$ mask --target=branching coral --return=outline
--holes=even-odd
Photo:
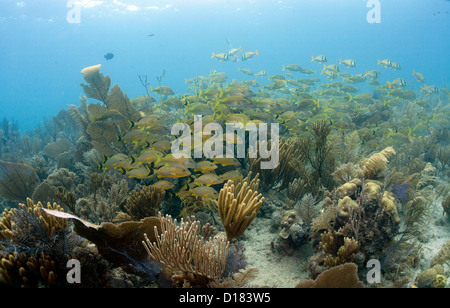
[[[308,150],[305,155],[312,167],[316,172],[318,176],[322,179],[324,183],[330,179],[327,179],[332,171],[334,171],[334,159],[332,155],[333,148],[332,145],[327,142],[327,138],[331,131],[331,128],[329,122],[325,120],[318,120],[311,125],[311,129],[314,134],[313,140],[308,139],[307,144],[309,145]]]
[[[165,191],[159,188],[151,186],[144,186],[139,190],[133,190],[127,199],[125,207],[126,213],[130,216],[132,220],[139,220],[143,218],[152,216],[156,216],[159,210],[159,206],[165,196]]]
[[[240,237],[244,232],[256,216],[265,198],[255,190],[255,185],[257,188],[258,174],[252,181],[248,182],[248,180],[235,186],[234,181],[228,181],[221,190],[219,195],[218,206],[219,214],[227,235],[227,239],[230,241],[234,238]]]
[[[392,155],[394,151],[388,148],[379,155],[374,155],[365,162],[363,171],[349,164],[341,170],[357,171],[351,176],[347,176],[348,172],[340,172],[335,174],[342,185],[334,189],[323,202],[323,212],[313,221],[312,230],[316,232],[328,231],[321,234],[321,240],[320,247],[324,255],[323,264],[330,266],[335,266],[344,262],[353,262],[357,253],[361,256],[377,254],[381,255],[387,242],[392,241],[398,233],[400,225],[400,217],[395,199],[393,193],[384,190],[383,182],[364,178],[367,176],[379,178],[386,170],[387,156]],[[320,260],[317,264],[321,264]]]
[[[161,232],[155,231],[156,241],[151,241],[145,233],[145,241],[142,242],[149,256],[154,260],[161,263],[166,267],[195,275],[199,275],[208,279],[216,279],[221,276],[225,268],[227,254],[229,242],[218,238],[214,241],[211,237],[205,242],[204,238],[200,233],[200,223],[194,220],[188,221],[181,220],[179,225],[170,216],[162,217],[159,212],[158,218],[161,223]]]
[[[289,183],[288,192],[288,198],[292,200],[293,200],[294,204],[296,200],[300,200],[307,190],[304,180],[300,179],[301,178],[296,178],[291,182]]]
[[[56,271],[57,273],[56,265],[49,254],[45,254],[43,253],[38,256],[14,252],[7,255],[1,259],[0,266],[0,275],[3,279],[4,282],[21,287],[38,287],[40,280],[47,286],[51,286],[54,284],[57,277]]]
[[[376,180],[382,178],[383,176],[382,172],[386,170],[388,162],[388,158],[393,155],[396,154],[395,150],[391,147],[386,147],[383,151],[374,154],[364,162],[363,172],[363,176],[367,179],[372,179]]]
[[[44,211],[41,202],[35,205],[29,198],[26,205],[20,203],[19,208],[4,211],[0,224],[1,228],[0,233],[0,255],[3,258],[0,263],[0,274],[6,282],[28,287],[35,286],[41,281],[48,286],[53,284],[58,276],[58,271],[65,267],[66,257],[78,243],[78,239],[66,231],[67,223],[64,219],[58,218],[48,214]],[[61,207],[55,203],[52,205],[48,202],[47,209],[58,212],[62,211]]]
[[[325,254],[324,263],[325,265],[331,267],[337,266],[343,264],[347,262],[354,262],[356,255],[360,248],[360,244],[355,240],[344,236],[342,244],[340,241],[339,235],[335,232],[325,232],[321,234],[321,239],[320,246],[326,255]]]
[[[75,191],[77,195],[84,196],[76,199],[75,209],[72,212],[83,217],[84,218],[96,223],[107,222],[111,222],[115,220],[119,211],[123,209],[127,199],[129,189],[127,180],[118,175],[113,172],[107,172],[103,174],[95,173],[91,173],[89,179],[89,186],[84,185],[78,185]],[[132,220],[129,216],[126,220]]]
[[[411,238],[417,238],[421,236],[424,232],[427,225],[429,221],[430,215],[428,207],[428,202],[424,197],[418,196],[406,204],[404,210],[404,214],[403,219],[405,227],[405,231],[408,239]]]
[[[49,176],[46,180],[47,183],[56,188],[60,186],[64,187],[67,191],[71,191],[74,187],[73,187],[75,183],[76,177],[77,175],[73,172],[72,172],[65,168],[60,168],[55,172],[49,175]]]
[[[344,238],[344,243],[338,250],[335,257],[333,255],[329,255],[325,257],[324,262],[325,265],[332,267],[343,264],[348,262],[352,262],[355,260],[356,254],[359,250],[360,248],[360,244],[356,240],[345,237]]]
[[[261,157],[257,158],[249,158],[250,165],[250,169],[253,174],[259,174],[261,179],[260,184],[263,189],[267,189],[280,184],[282,188],[287,188],[289,183],[295,176],[295,169],[290,168],[290,162],[295,158],[301,155],[299,143],[299,140],[294,138],[290,139],[283,139],[280,140],[278,147],[279,163],[275,168],[269,169],[261,169],[261,162],[263,161]],[[271,148],[272,144],[270,142],[268,148]]]
[[[76,198],[75,193],[68,191],[62,186],[59,186],[54,192],[55,194],[61,201],[63,203],[73,212],[77,211],[76,210]]]
[[[64,220],[56,218],[41,211],[43,207],[41,202],[36,203],[35,205],[31,199],[27,198],[27,204],[19,204],[19,209],[4,210],[3,216],[0,222],[0,239],[10,239],[20,233],[23,229],[14,229],[15,224],[13,219],[19,210],[29,214],[30,215],[35,217],[40,220],[45,228],[46,235],[50,238],[54,236],[59,231],[65,230],[67,226],[67,222]],[[51,204],[47,202],[47,208],[53,210],[64,211],[61,207],[55,203]]]
[[[335,225],[337,213],[337,205],[333,204],[333,201],[329,198],[327,196],[326,200],[329,205],[322,210],[322,213],[313,220],[311,228],[313,232],[329,231],[333,230]]]
[[[362,170],[361,169],[358,165],[351,163],[346,163],[348,164],[343,164],[341,165],[334,171],[333,176],[336,182],[340,184],[344,184],[349,182],[356,178],[360,178]]]
[[[187,217],[193,214],[194,212],[199,211],[206,211],[211,212],[216,211],[218,204],[217,200],[209,198],[204,198],[196,196],[188,195],[190,196],[181,197],[181,202],[183,206],[183,208],[180,214],[180,216]]]
[[[288,158],[289,172],[290,177],[286,177],[286,182],[292,181],[293,178],[297,177],[301,179],[304,185],[304,191],[312,193],[315,198],[323,195],[324,188],[331,190],[335,183],[332,174],[335,168],[334,148],[332,144],[328,141],[328,137],[331,131],[328,121],[318,120],[311,125],[313,136],[300,139],[292,144],[295,150],[292,151],[293,154]]]

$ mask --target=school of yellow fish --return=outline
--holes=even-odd
[[[165,190],[172,190],[175,196],[182,197],[190,195],[205,198],[217,198],[220,185],[229,180],[242,179],[245,161],[236,158],[216,157],[212,159],[176,158],[170,153],[175,136],[171,136],[171,126],[176,123],[185,123],[194,135],[194,115],[202,115],[202,126],[211,123],[218,123],[224,127],[228,123],[239,124],[247,128],[249,124],[280,123],[282,137],[309,135],[309,125],[319,119],[328,120],[335,131],[342,135],[357,131],[363,145],[374,150],[408,143],[413,139],[431,134],[432,130],[450,127],[450,106],[439,106],[439,112],[431,112],[436,106],[432,98],[439,95],[449,98],[450,90],[426,84],[424,76],[420,73],[412,71],[421,87],[417,92],[407,89],[407,83],[400,77],[383,83],[379,81],[383,69],[401,70],[400,64],[389,59],[377,60],[380,68],[357,74],[350,73],[358,66],[354,59],[340,59],[338,64],[329,64],[326,55],[317,55],[305,64],[314,68],[293,64],[282,64],[278,74],[269,75],[265,70],[255,73],[246,68],[236,68],[243,76],[242,80],[229,80],[226,73],[213,71],[207,76],[198,76],[185,80],[188,87],[187,93],[177,94],[168,86],[152,87],[150,93],[159,94],[159,101],[147,95],[130,100],[143,116],[137,121],[130,124],[130,131],[116,137],[122,142],[133,144],[133,154],[118,153],[104,159],[98,166],[104,170],[115,169],[129,176]],[[232,48],[227,52],[211,54],[214,60],[241,63],[258,56],[258,51],[243,52],[241,48]],[[404,119],[399,123],[392,123],[391,116],[404,110],[411,106],[422,112],[416,119]],[[124,119],[119,112],[109,111],[94,121],[113,123]],[[226,135],[223,141],[233,144],[244,142],[235,135]],[[202,135],[201,139],[204,143],[210,136]],[[358,85],[365,89],[360,91]],[[146,100],[151,106],[145,105]]]

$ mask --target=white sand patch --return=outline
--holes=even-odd
[[[294,255],[290,256],[272,252],[270,244],[272,240],[274,240],[279,236],[269,232],[270,224],[270,219],[256,218],[252,223],[249,229],[245,231],[245,236],[242,241],[246,249],[245,252],[246,259],[249,268],[257,268],[259,272],[258,276],[249,283],[253,286],[264,286],[282,288],[293,288],[298,283],[308,278],[308,273],[303,270],[301,265],[312,255],[310,245],[305,245],[303,249],[297,249]]]

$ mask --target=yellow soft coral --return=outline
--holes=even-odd
[[[382,198],[381,203],[381,205],[386,212],[391,215],[392,218],[395,223],[399,223],[400,222],[400,218],[398,214],[397,206],[395,203],[395,198],[392,192],[385,191]]]

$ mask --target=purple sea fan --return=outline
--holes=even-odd
[[[230,276],[235,273],[239,272],[239,270],[244,269],[247,267],[247,262],[245,259],[245,254],[244,256],[245,249],[244,245],[240,242],[236,242],[231,244],[228,250],[228,253],[226,263],[225,270],[223,274],[224,277]]]
[[[405,203],[408,201],[408,197],[409,187],[410,182],[407,182],[403,184],[398,184],[400,183],[396,182],[391,189],[391,191],[394,195],[395,198],[399,200],[403,203]]]

